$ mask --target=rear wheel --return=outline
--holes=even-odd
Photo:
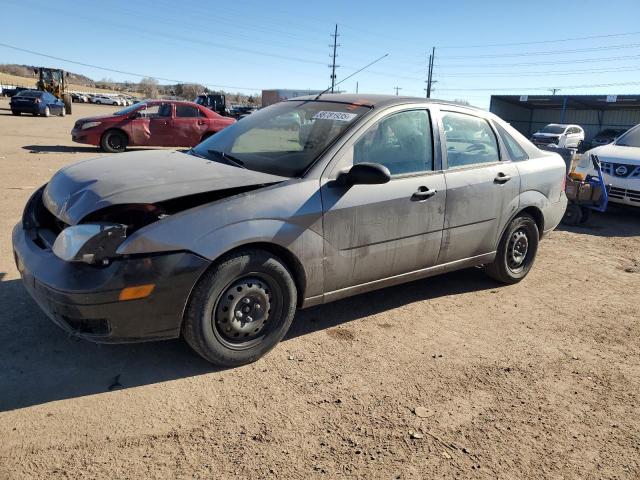
[[[234,253],[222,259],[207,272],[195,287],[188,305],[182,330],[186,342],[204,358],[217,365],[232,367],[250,363],[263,356],[281,340],[289,329],[295,313],[297,296],[297,290],[291,274],[281,260],[265,251],[257,250],[247,250]]]
[[[12,115],[18,116],[21,115],[21,112],[13,110],[12,111]]]
[[[506,284],[514,284],[523,279],[529,272],[535,260],[539,239],[539,232],[535,221],[529,214],[522,214],[511,221],[501,240],[497,250],[496,256],[493,262],[485,266],[485,272],[492,278]]]
[[[574,203],[568,203],[565,213],[562,219],[562,223],[567,225],[574,226],[579,224],[582,222],[583,212],[582,208],[578,205]]]
[[[127,144],[127,139],[126,135],[122,132],[117,130],[109,130],[104,133],[101,139],[101,148],[105,151],[111,153],[119,153],[125,151]]]

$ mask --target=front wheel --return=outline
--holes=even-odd
[[[105,151],[109,153],[119,153],[125,151],[127,144],[127,139],[126,135],[122,132],[117,130],[109,130],[104,133],[101,139],[101,148]]]
[[[227,367],[235,367],[255,361],[267,353],[284,337],[290,326],[296,310],[297,290],[291,274],[281,259],[262,250],[245,250],[228,255],[215,264],[198,282],[189,301],[182,329],[185,340],[200,355],[214,364]]]
[[[18,116],[21,115],[21,112],[13,110],[12,111],[12,115]]]
[[[529,214],[522,214],[511,221],[502,238],[498,247],[495,259],[492,263],[485,266],[485,272],[492,278],[506,284],[514,284],[522,280],[529,272],[535,260],[539,239],[539,232],[535,221]]]
[[[66,115],[66,108],[64,105],[61,110],[60,116],[63,117],[67,116]]]
[[[50,117],[51,111],[49,106],[46,106],[44,110],[43,116],[46,117]]]

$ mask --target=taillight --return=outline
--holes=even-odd
[[[566,189],[566,184],[567,176],[565,176],[567,175],[563,176],[562,185],[562,191],[565,191]]]

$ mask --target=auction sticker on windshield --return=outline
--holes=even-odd
[[[341,112],[328,111],[320,111],[311,118],[315,119],[319,119],[350,122],[348,121],[352,121],[358,114]]]

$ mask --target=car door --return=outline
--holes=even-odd
[[[172,139],[171,123],[172,117],[172,105],[166,102],[148,103],[144,108],[137,111],[137,115],[130,122],[129,128],[132,141],[132,145],[147,146],[170,146]]]
[[[175,116],[172,120],[173,142],[170,146],[194,146],[201,142],[202,137],[207,130],[208,126],[207,118],[202,116],[199,109],[195,105],[179,104],[175,104]]]
[[[400,108],[372,119],[357,132],[343,147],[323,178],[321,189],[324,216],[325,262],[325,289],[326,293],[426,268],[435,265],[441,241],[446,193],[444,176],[440,168],[438,136],[433,136],[431,114],[427,108],[406,110]],[[377,163],[386,166],[392,175],[389,183],[374,185],[354,185],[350,187],[339,186],[335,180],[339,172],[361,162]]]
[[[451,108],[441,110],[441,119],[447,191],[443,237],[438,260],[439,264],[446,263],[482,255],[495,251],[503,226],[517,208],[520,185],[518,169],[514,163],[506,159],[502,161],[496,134],[488,120],[467,110]]]

